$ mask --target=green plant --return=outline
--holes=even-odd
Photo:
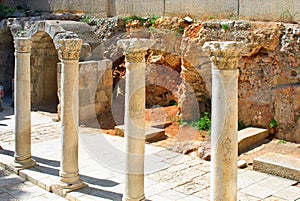
[[[209,113],[205,112],[201,118],[200,116],[200,119],[198,121],[194,122],[191,123],[191,126],[199,130],[209,131],[211,126],[211,121]]]
[[[177,106],[178,105],[176,101],[174,100],[170,100],[168,105],[171,106]]]
[[[286,10],[282,11],[280,16],[280,20],[283,22],[293,23],[297,22],[295,20],[295,15],[296,17],[297,13],[291,13],[287,8]]]
[[[17,9],[13,8],[12,8],[8,6],[0,4],[0,20],[4,19],[11,16],[15,11]]]
[[[184,33],[185,28],[181,26],[178,28],[178,32],[182,34]]]
[[[17,37],[25,37],[27,35],[27,31],[25,30],[19,30],[16,34]]]
[[[273,118],[269,124],[269,128],[276,128],[278,125],[277,121],[274,119]]]
[[[134,15],[132,16],[131,16],[123,18],[123,21],[124,19],[127,25],[129,23],[136,20],[140,22],[140,25],[144,25],[147,19],[148,18],[137,17],[139,16]]]
[[[92,26],[97,25],[97,21],[95,20],[96,19],[91,16],[87,15],[85,17],[84,15],[80,21],[88,24]]]
[[[247,126],[242,122],[238,122],[238,131],[239,131],[246,128]]]
[[[151,27],[155,24],[156,20],[160,18],[159,16],[150,16],[148,20],[149,24],[150,28]]]
[[[149,27],[149,32],[151,33],[155,31],[155,28],[152,26]],[[171,101],[170,100],[170,102],[171,102]]]
[[[286,144],[286,141],[284,140],[279,140],[278,143],[281,144]]]
[[[227,31],[229,28],[228,24],[222,24],[221,27],[223,30]]]

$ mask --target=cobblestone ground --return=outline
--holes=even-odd
[[[40,201],[46,200],[61,201],[66,200],[66,199],[49,192],[37,186],[15,174],[8,171],[0,166],[0,201],[17,201],[21,200]],[[32,115],[35,121],[32,126],[32,143],[36,143],[49,140],[54,139],[59,137],[59,123],[55,122],[51,122],[40,117],[44,116],[41,112],[37,112]],[[13,126],[13,108],[9,106],[11,106],[11,100],[9,97],[4,100],[4,110],[0,114],[0,145],[4,146],[4,144],[13,145],[14,141]]]
[[[31,117],[32,115],[31,140],[32,143],[36,143],[53,139],[58,138],[59,138],[60,134],[59,132],[60,126],[59,122],[55,122],[51,120],[51,117],[55,117],[55,115],[53,114],[42,112],[36,111],[38,112],[32,112]],[[14,110],[12,106],[11,108],[11,100],[8,96],[8,98],[4,99],[4,109],[0,114],[0,142],[8,144],[13,144],[14,140],[14,127],[13,129],[14,121],[14,115],[13,117]]]
[[[0,165],[0,200],[3,201],[17,201],[21,200],[40,201],[47,200],[60,201],[67,200],[40,188],[28,181],[6,170],[2,167]]]

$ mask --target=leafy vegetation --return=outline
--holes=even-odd
[[[221,28],[226,31],[230,28],[229,27],[228,24],[222,24]]]
[[[286,141],[284,140],[279,140],[278,143],[281,144],[286,144]]]
[[[8,6],[0,4],[0,20],[10,17],[15,11],[17,9],[13,8],[12,8]]]
[[[238,122],[238,131],[246,128],[247,126],[242,122]]]
[[[126,24],[130,23],[134,21],[138,21],[139,22],[141,26],[152,27],[153,27],[153,26],[158,18],[160,18],[159,16],[155,16],[141,17],[134,15],[133,16],[129,16],[122,19],[125,20]]]
[[[92,26],[97,25],[97,21],[95,20],[96,19],[91,16],[87,15],[85,17],[84,15],[80,21],[88,24]]]
[[[208,112],[205,112],[202,117],[200,117],[198,121],[191,121],[193,122],[184,121],[181,119],[179,120],[179,124],[183,126],[186,125],[190,126],[198,130],[200,130],[209,131],[211,126],[211,120],[210,116]]]
[[[269,128],[276,128],[278,125],[277,121],[274,119],[273,118],[269,124]]]

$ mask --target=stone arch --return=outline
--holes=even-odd
[[[30,65],[31,71],[31,100],[33,109],[42,110],[56,113],[57,106],[59,103],[59,96],[58,92],[59,84],[58,80],[59,62],[58,54],[56,44],[56,35],[64,33],[71,33],[66,31],[63,27],[59,25],[60,21],[53,21],[51,20],[49,21],[36,22],[31,28],[28,32],[29,37],[32,41]]]
[[[55,112],[59,101],[57,93],[58,89],[57,80],[57,65],[59,61],[57,52],[54,45],[52,38],[45,32],[38,32],[31,37],[32,42],[31,55],[30,64],[31,62],[31,100],[34,109],[38,109],[49,110]]]

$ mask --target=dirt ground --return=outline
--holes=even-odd
[[[183,126],[179,125],[178,110],[177,106],[169,106],[171,107],[158,108],[146,109],[146,124],[156,124],[159,122],[166,122],[165,133],[166,136],[157,141],[153,142],[146,142],[155,146],[165,147],[169,150],[191,155],[195,157],[198,157],[197,151],[199,147],[206,146],[210,144],[210,135],[205,131],[200,131],[188,126]],[[292,156],[300,158],[300,144],[296,143],[288,142],[274,138],[267,140],[263,144],[247,152],[240,155],[238,160],[245,160],[248,164],[248,168],[252,169],[252,163],[254,158],[263,154],[271,152]],[[98,119],[99,124],[103,132],[110,135],[116,135],[114,128],[115,124],[112,116],[109,112],[105,114],[101,115]]]

